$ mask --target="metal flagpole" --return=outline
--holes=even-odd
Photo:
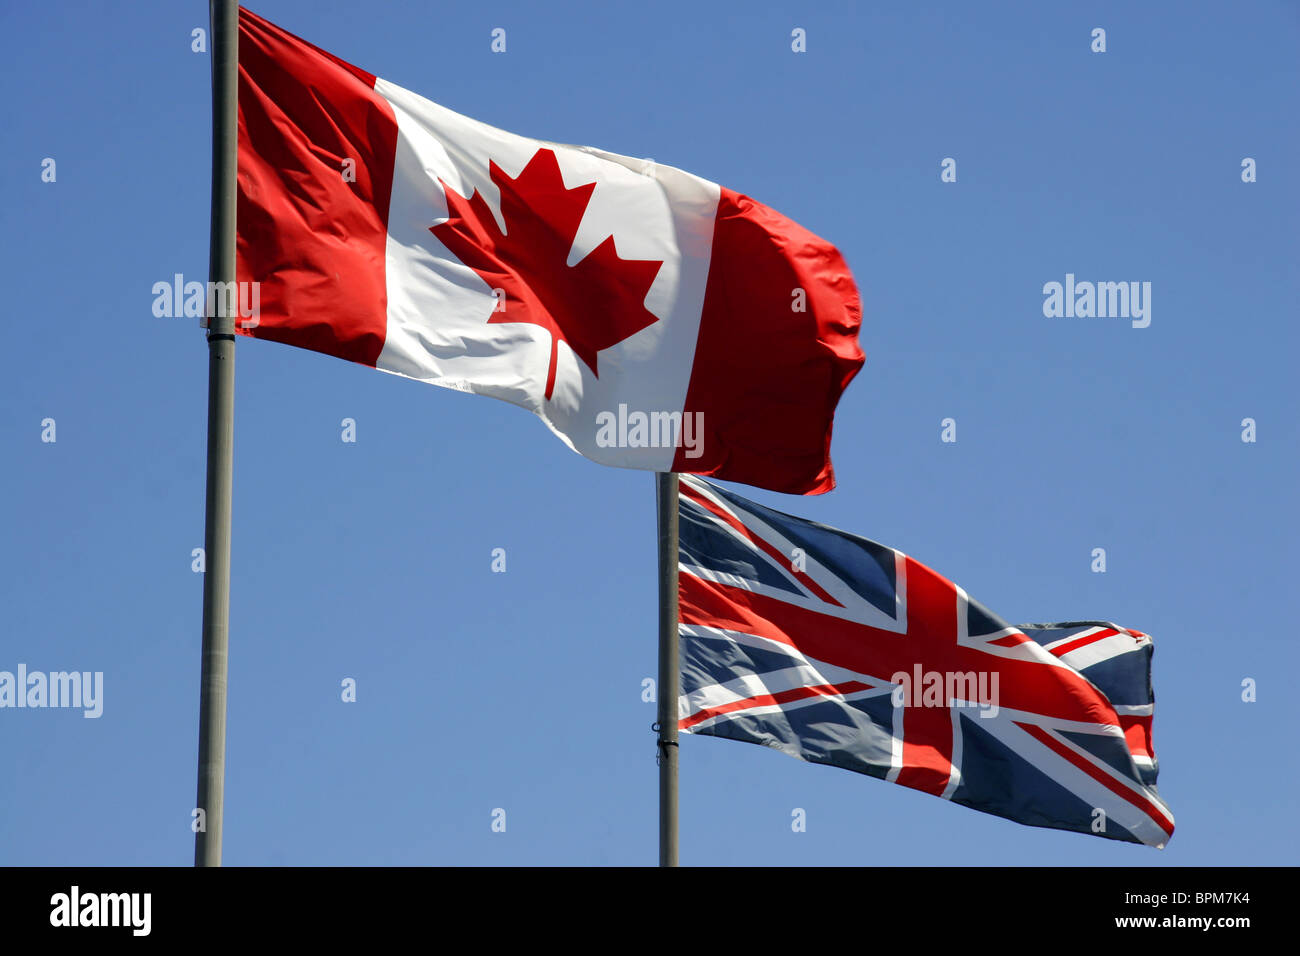
[[[209,296],[208,334],[209,368],[204,577],[198,770],[195,857],[195,866],[221,865],[226,724],[234,376],[234,323],[240,297],[236,294]],[[235,282],[235,225],[236,205],[238,0],[209,0],[213,118],[209,282]],[[213,303],[232,303],[236,308],[212,308]]]
[[[680,691],[679,635],[678,630],[678,566],[679,560],[678,475],[674,473],[656,473],[656,489],[658,534],[659,630],[658,679],[656,688],[659,779],[659,866],[675,868],[678,864],[678,699]]]

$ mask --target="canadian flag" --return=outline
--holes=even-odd
[[[754,200],[670,166],[588,148],[528,139],[462,116],[353,66],[241,8],[239,16],[237,280],[258,285],[260,312],[256,323],[239,323],[241,333],[307,348],[429,383],[503,399],[535,412],[569,447],[602,465],[697,473],[791,493],[820,493],[835,487],[829,451],[835,405],[864,360],[857,339],[862,309],[854,281],[838,249]]]

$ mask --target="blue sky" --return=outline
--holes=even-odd
[[[655,158],[754,196],[837,244],[863,292],[865,367],[840,403],[833,450],[839,489],[804,499],[735,486],[743,495],[896,546],[943,573],[1010,622],[1105,618],[1153,635],[1160,788],[1179,825],[1166,851],[1017,825],[865,777],[722,739],[685,737],[680,751],[683,864],[1229,865],[1297,863],[1293,691],[1297,449],[1296,344],[1300,14],[1292,3],[1014,4],[372,4],[263,0],[252,9],[345,59],[467,115],[521,134]],[[241,339],[238,346],[225,861],[230,864],[647,864],[656,861],[656,763],[641,681],[656,671],[653,475],[600,467],[572,454],[526,411],[274,344]],[[208,56],[190,51],[190,30],[206,24],[206,3],[68,3],[0,8],[0,57],[8,84],[2,171],[8,356],[0,389],[0,669],[103,671],[103,717],[66,710],[0,710],[0,864],[189,864],[197,744],[201,579],[190,567],[203,532],[207,346],[194,320],[153,317],[152,283],[207,275],[210,99]],[[1082,280],[1151,282],[1151,323],[1043,316],[1043,285],[1070,273]],[[357,443],[340,441],[342,418],[356,419]],[[507,52],[489,51],[494,27],[507,30]],[[957,442],[940,442],[941,420],[956,419]],[[957,182],[939,181],[943,158],[956,159]],[[807,53],[791,52],[793,28],[807,30]],[[490,572],[496,547],[507,549],[507,573]],[[345,677],[357,680],[357,702],[339,699]],[[1106,29],[1106,53],[1091,52],[1093,28]],[[1089,570],[1096,547],[1106,548],[1107,572]],[[1258,181],[1242,182],[1243,158],[1256,160]],[[1243,418],[1256,420],[1257,442],[1242,442]],[[791,831],[793,809],[806,811],[807,832]],[[56,181],[41,181],[43,158],[56,160]],[[506,832],[492,832],[493,809],[506,810]]]

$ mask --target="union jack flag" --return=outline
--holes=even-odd
[[[1157,764],[1152,747],[1151,638],[1103,621],[1008,626],[947,579],[903,553],[835,529],[769,509],[695,477],[681,475],[679,501],[681,674],[679,730],[762,744],[800,758],[868,774],[1025,824],[1070,830],[1163,848],[1175,828],[1173,816],[1156,791]]]

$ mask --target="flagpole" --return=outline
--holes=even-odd
[[[209,369],[202,647],[198,768],[196,808],[201,811],[195,822],[195,866],[221,866],[226,728],[228,630],[232,476],[234,357],[234,314],[221,315],[238,309],[212,308],[213,303],[239,302],[239,295],[209,297],[208,333]],[[235,279],[235,220],[236,208],[238,0],[209,0],[213,119],[209,282],[233,283]]]
[[[657,717],[659,780],[659,866],[678,867],[678,698],[680,691],[680,676],[678,618],[678,565],[679,561],[678,474],[656,472],[656,491],[658,536],[659,634],[657,701]]]

